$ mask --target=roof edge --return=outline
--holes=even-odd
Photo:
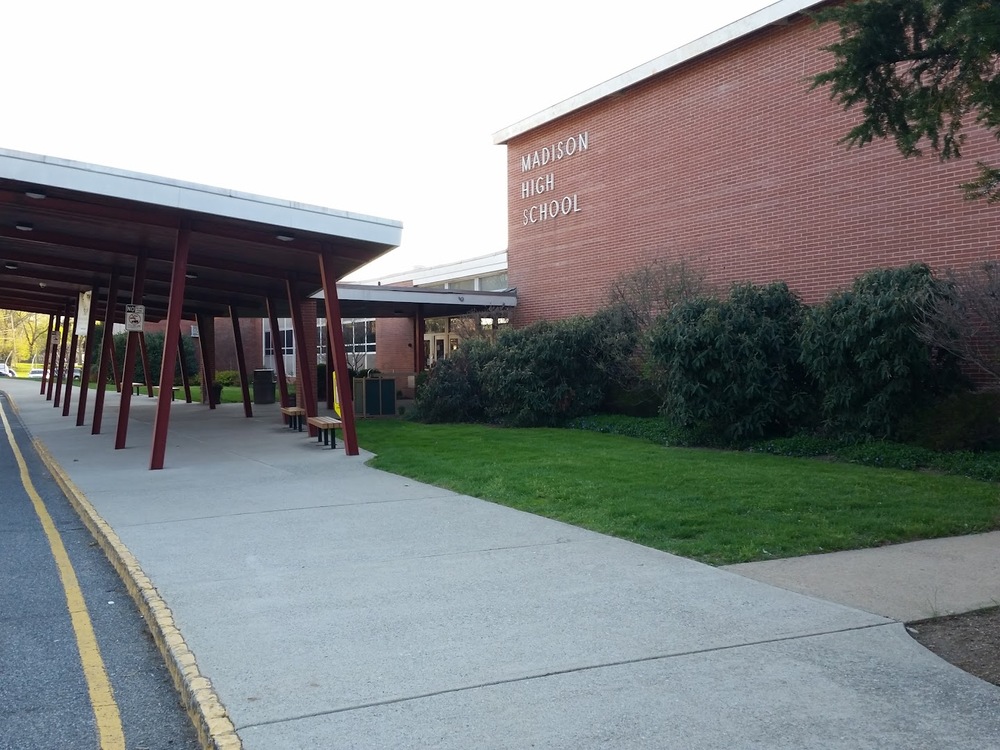
[[[814,6],[820,5],[825,0],[780,0],[770,5],[676,49],[580,93],[494,133],[493,138],[494,145],[502,145],[514,138],[618,92],[626,88],[683,64],[693,59],[790,17]]]
[[[340,235],[393,246],[400,245],[402,222],[359,214],[142,173],[43,155],[0,148],[0,177],[129,200],[184,211],[202,212],[236,219],[273,224],[277,226]]]

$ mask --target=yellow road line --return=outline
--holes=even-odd
[[[125,750],[125,741],[118,706],[100,653],[87,607],[74,570],[65,547],[52,519],[31,480],[25,460],[17,445],[9,422],[1,403],[0,416],[20,471],[21,482],[31,500],[46,536],[62,582],[96,722],[100,750]]]

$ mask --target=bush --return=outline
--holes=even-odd
[[[867,435],[884,438],[893,435],[901,419],[958,385],[959,375],[955,357],[944,352],[932,350],[922,339],[919,330],[921,311],[934,305],[934,300],[949,293],[945,285],[933,279],[927,265],[915,264],[904,268],[873,270],[856,279],[851,290],[832,295],[827,302],[808,311],[803,321],[800,340],[802,362],[819,387],[822,397],[822,411],[828,425],[835,430],[855,430]]]
[[[900,428],[900,439],[935,451],[983,451],[1000,450],[1000,392],[963,392],[941,400],[904,421]]]
[[[153,381],[158,382],[160,375],[164,337],[163,332],[150,332],[145,334],[149,362]],[[195,351],[195,344],[189,336],[182,336],[181,341],[184,351],[183,363],[178,359],[175,368],[175,375],[174,384],[180,385],[180,366],[185,367],[189,376],[197,374],[199,369]],[[113,340],[116,365],[121,372],[123,366],[128,333],[114,334]],[[94,372],[96,372],[99,359],[96,354],[100,349],[102,337],[98,334],[90,345],[94,363]],[[145,376],[141,356],[137,353],[135,363],[135,379],[139,382],[145,382]],[[107,377],[111,378],[111,373],[109,369]]]
[[[233,370],[222,370],[215,373],[214,384],[226,387],[240,386],[241,382],[238,372]]]
[[[618,308],[609,308],[592,316],[552,322],[543,321],[523,329],[500,331],[494,341],[483,339],[465,341],[448,359],[440,361],[423,384],[417,388],[414,418],[423,421],[485,421],[519,427],[559,425],[574,417],[596,411],[604,400],[610,386],[625,367],[636,340],[634,324]]]
[[[522,427],[559,425],[577,416],[596,412],[604,400],[611,384],[626,364],[636,340],[634,324],[617,308],[608,308],[594,315],[553,322],[543,321],[523,329],[502,331],[491,348],[479,347],[476,351],[486,354],[479,370],[483,406],[487,420],[505,425]]]
[[[663,409],[668,419],[682,425],[701,425],[728,440],[782,433],[812,418],[814,398],[799,360],[797,334],[804,307],[783,282],[761,287],[745,284],[733,285],[727,300],[705,297],[679,304],[657,321],[650,334],[650,355],[663,374],[666,398]]]
[[[480,402],[478,379],[473,361],[468,352],[469,348],[463,345],[448,358],[439,360],[423,379],[418,378],[414,404],[410,415],[412,419],[424,422],[474,422],[483,420],[483,413]]]

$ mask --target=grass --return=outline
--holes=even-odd
[[[358,429],[360,445],[378,454],[371,464],[380,469],[708,563],[723,564],[877,546],[889,543],[989,531],[1000,527],[1000,485],[961,477],[761,454],[658,446],[641,439],[575,430],[545,429],[504,429],[478,425],[427,425],[399,420],[359,420]]]

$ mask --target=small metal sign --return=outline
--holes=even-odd
[[[145,305],[130,304],[125,305],[125,327],[127,332],[142,332],[144,328],[145,310]]]

